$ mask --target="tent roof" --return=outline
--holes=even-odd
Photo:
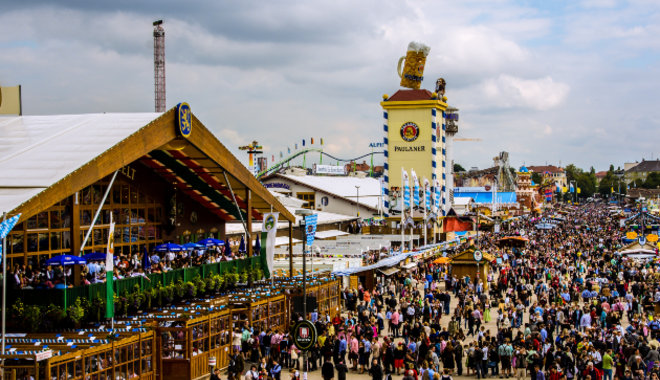
[[[357,195],[357,190],[356,186],[359,186],[359,204],[377,211],[378,205],[382,192],[380,181],[376,179],[367,177],[363,178],[352,176],[316,176],[306,175],[302,176],[285,174],[275,174],[270,178],[275,178],[280,177],[310,188],[343,198],[348,202],[355,203]]]
[[[493,199],[493,194],[490,191],[486,192],[454,192],[454,201],[459,198],[470,197],[478,204],[488,203],[492,203]],[[502,204],[513,203],[517,202],[516,192],[497,192],[496,199],[496,203]]]
[[[61,180],[140,129],[158,117],[157,113],[137,113],[133,114],[97,114],[42,116],[22,116],[0,117],[0,199],[0,211],[9,211],[32,198],[37,194]]]
[[[294,221],[295,217],[265,188],[256,179],[196,117],[192,114],[192,131],[189,137],[183,139],[178,132],[176,106],[162,114],[149,113],[127,114],[100,114],[0,117],[0,211],[9,211],[10,215],[22,213],[24,220],[126,166],[135,162],[148,166],[165,180],[223,219],[229,221],[240,219],[236,205],[233,201],[234,196],[244,218],[247,216],[248,203],[252,206],[252,219],[261,220],[261,214],[270,210],[279,211],[283,219]]]

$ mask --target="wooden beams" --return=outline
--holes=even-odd
[[[246,189],[246,195],[245,195],[247,202],[247,209],[246,227],[247,231],[246,242],[247,246],[246,248],[248,257],[252,257],[253,252],[252,235],[252,195],[250,189]]]
[[[210,131],[204,127],[200,121],[193,115],[193,131],[188,140],[195,146],[220,166],[226,170],[228,174],[237,179],[244,186],[252,190],[255,196],[264,199],[267,203],[272,205],[275,210],[279,212],[284,219],[295,222],[295,216],[288,211],[244,166],[226,147],[225,148]]]

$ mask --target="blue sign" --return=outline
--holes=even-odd
[[[313,214],[305,217],[305,224],[307,239],[307,245],[310,246],[314,243],[315,238],[315,234],[317,227],[317,220],[318,216],[317,214]]]
[[[191,109],[188,103],[182,102],[177,105],[177,123],[179,131],[183,137],[189,137],[192,131],[192,114]]]

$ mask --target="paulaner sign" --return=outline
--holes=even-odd
[[[421,145],[423,146],[395,146],[394,149],[395,152],[425,152],[425,146]]]

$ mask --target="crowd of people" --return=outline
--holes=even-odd
[[[536,229],[533,220],[522,218],[512,223],[506,233],[486,233],[460,247],[460,251],[472,245],[498,258],[489,265],[486,280],[452,275],[450,266],[419,262],[416,271],[381,277],[373,289],[345,289],[343,311],[335,316],[311,314],[319,334],[318,343],[307,353],[309,371],[319,371],[324,380],[344,380],[348,374],[365,373],[378,380],[401,376],[406,380],[450,380],[456,376],[492,377],[540,380],[657,380],[660,370],[660,322],[657,318],[656,306],[660,300],[660,269],[657,259],[636,260],[619,255],[625,230],[605,206],[597,204],[564,208],[563,215],[552,230]],[[303,367],[302,356],[286,331],[255,331],[246,326],[235,333],[234,352],[228,374],[231,380],[242,376],[245,380],[299,378]],[[503,245],[500,239],[507,234],[524,237],[527,243],[520,246]]]
[[[155,250],[149,254],[145,250],[143,253],[121,254],[114,258],[114,280],[131,277],[144,276],[153,273],[162,273],[172,270],[219,262],[246,258],[246,252],[236,249],[226,250],[224,245],[212,246],[214,247],[185,249],[177,252],[172,251],[160,252]],[[74,273],[73,266],[49,265],[45,262],[39,266],[14,264],[13,268],[8,268],[7,279],[8,289],[43,289],[72,287],[76,282],[73,277]],[[78,274],[81,285],[106,282],[105,258],[100,258],[87,261]]]

